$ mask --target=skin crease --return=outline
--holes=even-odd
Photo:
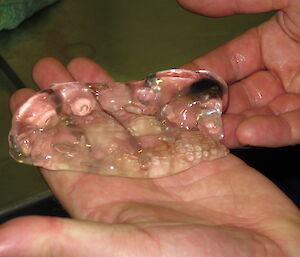
[[[227,157],[203,163],[182,173],[165,178],[149,180],[103,177],[97,175],[68,172],[50,172],[42,169],[42,174],[59,200],[74,219],[65,219],[45,217],[25,217],[12,220],[0,226],[0,256],[11,257],[24,256],[149,256],[230,257],[234,256],[285,257],[299,257],[300,212],[282,192],[263,176],[232,155]],[[183,66],[195,69],[202,67],[213,70],[232,84],[230,88],[230,105],[224,117],[226,140],[227,146],[237,146],[244,144],[275,146],[299,143],[299,102],[298,68],[300,64],[299,45],[300,31],[296,25],[298,17],[299,1],[258,1],[237,1],[225,0],[211,1],[181,0],[180,3],[196,12],[208,15],[219,16],[237,13],[265,11],[280,8],[284,9],[269,21],[237,38],[225,45]],[[112,80],[105,71],[89,60],[81,58],[73,60],[66,68],[51,57],[39,61],[34,68],[33,76],[37,84],[44,90],[50,83],[77,80],[83,82],[108,82]],[[14,94],[11,101],[12,112],[34,93],[31,89],[23,89]]]

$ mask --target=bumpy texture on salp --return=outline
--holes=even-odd
[[[129,177],[152,178],[170,175],[183,171],[196,165],[203,161],[208,161],[223,157],[229,152],[220,141],[223,137],[222,121],[221,115],[227,103],[227,87],[224,81],[208,71],[202,70],[196,72],[180,69],[173,69],[152,74],[142,81],[131,81],[126,83],[96,84],[83,84],[76,82],[57,83],[31,97],[14,115],[11,130],[9,136],[10,152],[13,158],[20,162],[42,167],[52,170],[62,170],[99,173],[103,175]]]
[[[41,9],[57,1],[58,0],[0,0],[0,30],[7,29],[12,29],[16,28],[19,24],[27,18],[31,16],[36,12]]]

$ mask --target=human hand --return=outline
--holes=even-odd
[[[275,147],[300,143],[300,137],[300,54],[300,3],[296,0],[286,1],[282,0],[276,1],[265,1],[219,0],[215,1],[201,0],[178,0],[178,2],[191,11],[214,17],[224,16],[239,13],[254,13],[279,10],[270,20],[247,32],[215,50],[184,65],[184,68],[194,69],[205,68],[214,71],[222,77],[230,84],[229,107],[224,117],[225,135],[226,146],[235,147],[242,145],[262,146]]]
[[[131,179],[112,177],[104,177],[96,174],[69,172],[59,172],[42,170],[42,174],[59,200],[74,219],[67,219],[44,217],[25,217],[16,219],[0,226],[0,256],[40,256],[155,256],[196,256],[215,257],[250,256],[295,257],[299,255],[299,247],[300,220],[299,211],[284,194],[263,176],[232,155],[209,162],[203,162],[199,165],[179,174],[159,179]],[[40,61],[34,68],[33,76],[38,85],[43,89],[53,82],[76,80],[81,81],[108,82],[112,80],[107,73],[94,63],[86,59],[75,59],[65,68],[55,60],[49,58]],[[13,111],[29,97],[33,94],[32,90],[24,89],[19,91],[12,97],[11,107]]]

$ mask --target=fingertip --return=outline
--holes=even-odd
[[[77,57],[79,58],[72,59],[67,66],[67,68],[70,73],[77,80],[81,82],[100,83],[109,83],[113,81],[113,80],[109,74],[101,67],[96,63],[90,59],[82,57]]]
[[[236,129],[236,136],[243,146],[244,145],[255,145],[254,141],[255,134],[255,130],[256,130],[251,123],[253,123],[252,122],[248,120],[245,122],[241,122],[237,128]]]
[[[178,3],[184,8],[192,12],[193,12],[212,17],[220,17],[228,15],[231,15],[235,13],[234,7],[234,3],[231,2],[233,1],[227,1],[221,0],[213,1],[201,0],[203,1],[185,0],[177,0]]]
[[[191,11],[194,11],[194,2],[196,1],[184,0],[177,0],[178,4],[182,6],[184,8]]]
[[[9,104],[10,108],[12,114],[25,102],[32,96],[36,93],[35,92],[33,89],[25,88],[24,88],[17,91],[11,96]]]
[[[5,223],[0,226],[0,256],[44,256],[44,252],[50,251],[51,239],[53,240],[53,235],[60,232],[63,227],[63,223],[60,219],[56,218],[48,217],[29,216],[25,217],[19,217],[11,220]]]
[[[59,62],[58,60],[52,57],[45,57],[40,59],[35,63],[34,68],[41,66],[47,65],[53,63],[54,63],[54,64]]]
[[[78,65],[79,66],[83,64],[87,64],[85,63],[89,64],[90,63],[90,59],[85,57],[77,57],[72,59],[71,59],[67,65],[67,69],[69,70],[78,69]]]
[[[239,114],[224,114],[222,120],[223,118],[223,124],[224,136],[223,143],[229,148],[236,148],[241,146],[241,144],[238,140],[236,136],[236,132],[237,128],[244,118],[244,116]]]
[[[177,0],[180,5],[186,9],[204,15],[212,17],[219,17],[231,15],[241,13],[258,13],[282,9],[286,8],[289,4],[290,1],[268,1],[254,0],[250,1],[238,0],[233,1],[231,0],[213,0],[215,1],[207,0],[196,1],[194,0]]]
[[[33,68],[32,76],[34,80],[39,86],[41,89],[45,89],[49,87],[52,83],[57,82],[61,82],[72,81],[74,80],[62,63],[56,59],[51,57],[45,57],[36,62],[36,63]]]
[[[243,121],[238,127],[236,131],[236,135],[238,139],[241,144],[246,145],[258,146],[269,147],[278,147],[289,144],[289,137],[290,139],[289,131],[285,124],[279,117],[272,115],[261,115],[257,116],[251,117]]]
[[[50,57],[45,57],[40,59],[34,64],[32,72],[32,76],[34,80],[35,80],[37,84],[41,78],[44,74],[44,69],[48,66],[58,65],[58,61],[54,58]]]

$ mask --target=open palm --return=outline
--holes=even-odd
[[[15,219],[0,227],[0,256],[190,256],[224,256],[270,256],[274,257],[297,256],[299,252],[300,215],[299,211],[284,194],[279,191],[271,182],[231,154],[226,157],[209,162],[203,162],[199,165],[177,175],[158,179],[130,179],[71,172],[57,172],[42,170],[43,175],[56,196],[74,219],[69,219],[38,217],[30,217]],[[108,82],[112,79],[99,66],[87,59],[75,59],[68,65],[67,69],[54,59],[47,58],[42,60],[35,66],[33,76],[36,81],[43,90],[52,82],[58,82],[74,80],[94,82]],[[25,89],[16,93],[12,99],[11,106],[13,111],[29,97],[33,94],[33,90]]]

